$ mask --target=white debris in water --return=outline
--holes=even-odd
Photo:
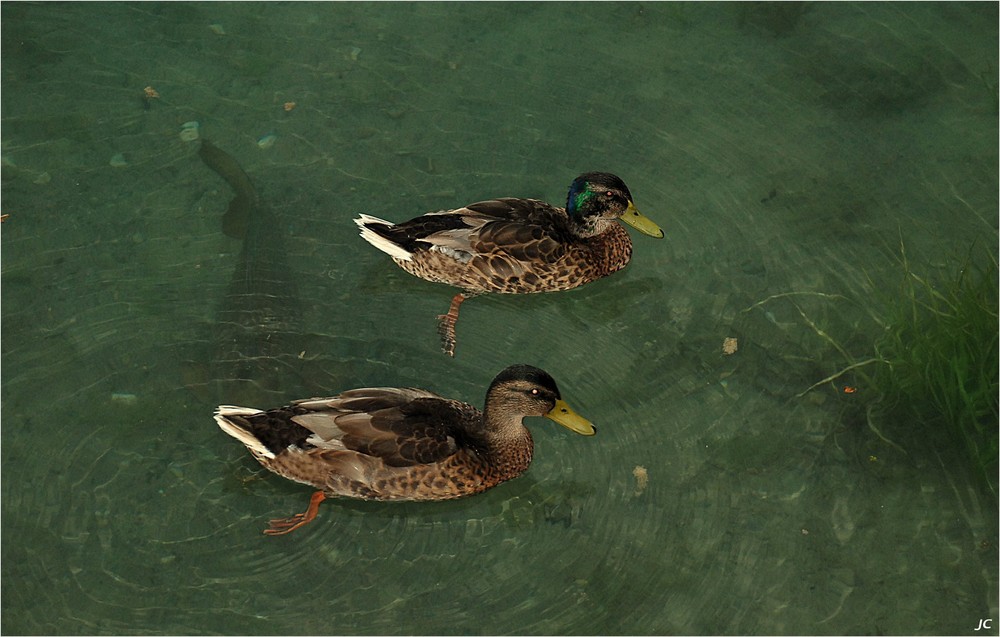
[[[200,136],[199,132],[200,124],[196,121],[190,121],[182,124],[180,135],[182,141],[189,142],[198,140]]]
[[[135,404],[138,400],[137,395],[129,392],[119,391],[111,393],[111,400],[114,402],[129,405]]]
[[[258,139],[257,144],[260,148],[265,150],[270,148],[274,145],[277,140],[277,136],[273,134],[266,134]]]

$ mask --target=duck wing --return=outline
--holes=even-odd
[[[430,392],[411,388],[365,388],[347,391],[335,397],[304,400],[293,403],[290,408],[294,413],[290,421],[312,432],[304,441],[311,449],[307,453],[323,453],[327,451],[349,451],[383,461],[387,466],[399,467],[432,464],[445,460],[463,448],[474,447],[482,426],[482,416],[479,410],[467,404],[443,398]]]
[[[380,234],[414,254],[422,250],[437,250],[465,262],[478,255],[489,255],[516,261],[556,261],[566,253],[568,243],[573,241],[566,212],[540,200],[512,198],[502,198],[474,203],[459,209],[430,213],[406,222],[389,227],[373,228]]]

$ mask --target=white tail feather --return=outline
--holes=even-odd
[[[263,413],[261,410],[227,405],[217,407],[214,418],[221,429],[226,433],[243,443],[254,455],[269,458],[275,458],[274,454],[270,451],[254,436],[228,419],[229,416],[250,416]]]
[[[390,222],[365,214],[361,214],[358,218],[354,220],[360,229],[360,236],[372,245],[392,257],[396,259],[407,261],[411,260],[413,254],[399,245],[371,230],[366,224],[386,225],[390,227],[394,225]]]

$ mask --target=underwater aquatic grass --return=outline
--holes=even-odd
[[[939,433],[961,445],[992,493],[997,493],[998,426],[998,306],[997,261],[991,253],[975,265],[970,257],[955,271],[936,280],[924,278],[912,270],[901,247],[902,280],[894,302],[884,303],[883,331],[874,344],[876,365],[860,374],[883,399],[876,412],[879,418],[921,423],[928,426],[928,440],[940,439]]]
[[[844,359],[846,365],[800,392],[798,398],[821,386],[849,379],[846,390],[856,385],[865,389],[867,425],[881,440],[904,452],[918,445],[951,445],[960,447],[990,492],[997,494],[998,436],[1000,432],[998,358],[998,270],[996,258],[990,252],[974,263],[971,253],[956,268],[929,278],[913,270],[901,242],[897,261],[900,273],[899,284],[889,290],[869,279],[862,292],[851,296],[813,292],[793,292],[771,296],[744,310],[749,311],[772,301],[788,298],[804,324]],[[846,301],[859,307],[875,322],[878,331],[865,355],[855,357],[830,328],[819,325],[794,299],[812,296],[828,302]]]

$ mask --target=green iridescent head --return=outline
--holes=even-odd
[[[633,204],[631,193],[625,183],[617,176],[609,173],[594,172],[583,174],[576,178],[570,186],[566,209],[571,219],[581,226],[595,226],[599,221],[619,219],[643,233],[656,238],[662,238],[664,234],[657,224],[640,213]]]

